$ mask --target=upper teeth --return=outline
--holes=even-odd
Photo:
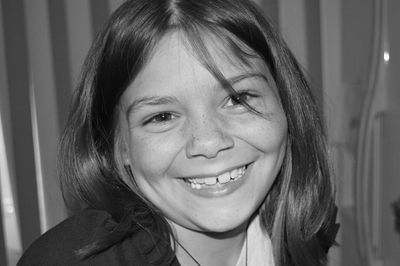
[[[244,175],[246,168],[246,166],[242,166],[244,167],[237,168],[233,170],[214,177],[196,178],[185,178],[185,181],[189,182],[193,188],[200,188],[205,185],[210,185],[208,186],[214,185],[218,183],[220,184],[224,184],[230,181],[230,180],[234,180]]]

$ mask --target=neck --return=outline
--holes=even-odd
[[[176,245],[176,251],[177,257],[181,264],[182,265],[208,265],[212,266],[217,265],[221,266],[230,265],[236,265],[242,249],[246,236],[246,232],[247,224],[244,224],[233,230],[221,233],[210,233],[191,230],[171,222],[172,225],[175,231],[175,237],[179,244]]]

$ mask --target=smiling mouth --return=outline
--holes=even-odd
[[[189,184],[192,188],[193,189],[200,189],[207,188],[218,185],[222,185],[226,184],[230,182],[233,182],[241,178],[245,173],[247,169],[248,165],[246,165],[226,172],[214,177],[187,178],[183,178],[184,181]]]

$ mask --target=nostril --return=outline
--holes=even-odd
[[[221,131],[215,130],[211,132],[209,131],[204,134],[197,132],[191,136],[191,137],[188,141],[186,148],[186,153],[188,158],[193,157],[200,156],[208,158],[213,158],[217,156],[221,152],[228,149],[233,148],[234,144],[233,138],[229,135],[225,134]]]

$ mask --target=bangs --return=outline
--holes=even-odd
[[[174,28],[180,34],[182,42],[186,48],[216,79],[227,92],[234,97],[247,108],[253,112],[262,115],[258,111],[253,108],[246,102],[239,95],[232,86],[231,82],[224,76],[210,51],[216,51],[220,57],[231,65],[245,69],[249,69],[253,67],[252,60],[257,59],[261,60],[266,65],[267,69],[271,72],[268,62],[265,62],[264,57],[251,48],[249,46],[227,30],[222,28],[212,28],[210,29],[203,26],[187,26],[186,24],[184,28]]]
[[[260,115],[260,113],[245,102],[234,89],[232,85],[220,70],[215,58],[211,55],[210,51],[216,51],[221,58],[232,65],[248,69],[252,67],[252,62],[256,59],[260,59],[265,65],[272,77],[274,84],[276,79],[275,63],[269,46],[267,40],[267,34],[268,30],[264,29],[259,25],[258,20],[263,16],[259,16],[255,7],[248,2],[246,8],[241,7],[241,3],[227,3],[223,1],[192,1],[188,0],[184,1],[177,0],[171,2],[168,11],[170,18],[168,28],[168,32],[175,31],[181,34],[183,43],[187,49],[219,82],[224,89],[239,102],[251,111]],[[251,19],[255,13],[257,19]],[[219,13],[215,13],[217,9]]]
[[[250,59],[262,59],[262,56],[260,55],[235,36],[226,30],[221,28],[215,29],[209,29],[196,27],[189,29],[183,29],[183,41],[186,45],[189,51],[192,51],[194,56],[198,59],[201,64],[206,68],[217,78],[222,76],[214,59],[211,55],[210,50],[216,51],[221,57],[232,65],[238,65],[244,68],[250,68],[251,64]]]

